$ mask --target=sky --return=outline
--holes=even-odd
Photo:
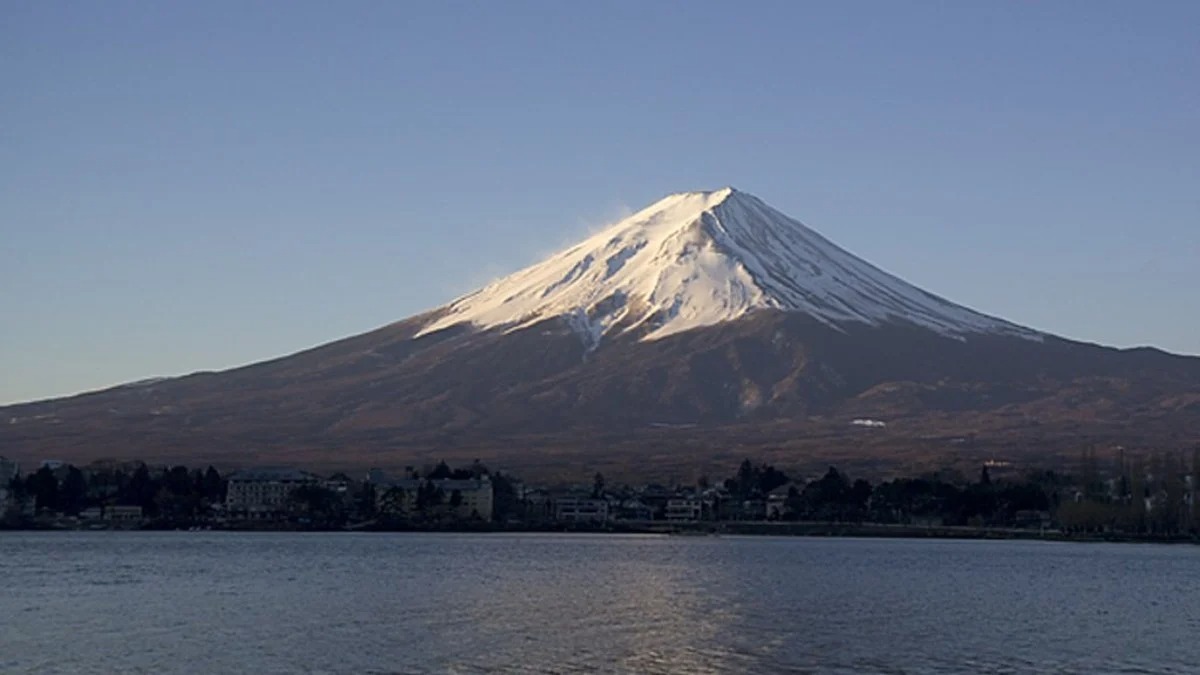
[[[1200,355],[1200,2],[675,2],[68,2],[8,0],[0,4],[0,403],[40,399],[151,377],[221,369],[285,354],[406,318],[526,265],[669,193],[734,185],[811,226],[844,248],[917,285],[976,309],[1058,335],[1116,346],[1148,345]]]

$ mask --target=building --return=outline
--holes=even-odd
[[[665,509],[665,516],[668,521],[679,522],[688,522],[700,520],[703,512],[702,503],[700,499],[692,498],[672,498],[667,501]]]
[[[665,510],[667,502],[676,496],[674,491],[658,484],[648,484],[640,492],[639,499],[653,510],[656,518],[660,518],[665,517]]]
[[[575,522],[602,523],[609,520],[609,503],[603,499],[579,498],[562,498],[555,501],[555,515],[557,520],[564,522]]]
[[[723,516],[731,520],[736,520],[753,521],[764,520],[767,516],[767,502],[763,499],[748,499],[728,505],[723,512]]]
[[[96,506],[86,508],[80,511],[79,518],[83,520],[100,520],[103,515],[103,508]]]
[[[767,518],[773,520],[783,518],[791,513],[789,502],[793,490],[799,492],[799,488],[794,483],[789,483],[774,489],[767,495],[766,506]]]
[[[104,508],[104,519],[116,523],[137,523],[143,520],[144,515],[142,506],[126,506],[116,505],[110,506]]]
[[[653,520],[654,512],[651,507],[635,497],[624,501],[620,504],[619,517],[626,520]]]
[[[475,518],[489,521],[493,518],[494,488],[488,476],[483,475],[477,478],[461,479],[423,479],[417,478],[389,479],[379,476],[384,481],[375,484],[376,507],[382,513],[390,513],[397,515],[418,513],[424,506],[426,510],[442,509],[446,512],[462,519]],[[422,501],[422,494],[427,501],[431,493],[437,495],[435,505]]]
[[[554,500],[546,489],[539,488],[525,489],[521,498],[522,514],[525,520],[534,522],[554,520],[555,516],[555,507]]]
[[[294,491],[302,486],[319,484],[319,477],[294,468],[272,468],[243,469],[230,475],[228,479],[225,507],[232,516],[250,519],[275,519],[288,510],[288,502]]]

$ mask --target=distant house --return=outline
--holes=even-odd
[[[618,515],[621,519],[632,520],[652,520],[654,515],[654,510],[648,505],[638,499],[628,499],[620,503]]]
[[[322,482],[322,487],[334,493],[340,497],[345,498],[352,492],[354,482],[349,476],[339,473],[327,479]]]
[[[229,475],[225,506],[231,516],[254,520],[268,520],[277,518],[287,510],[288,500],[297,488],[308,485],[316,485],[320,482],[318,476],[293,468],[277,468],[273,467],[241,470]]]
[[[665,516],[668,521],[679,522],[690,522],[700,520],[703,511],[702,500],[695,498],[672,498],[667,501],[665,509]]]
[[[790,482],[774,489],[767,495],[766,504],[766,514],[768,519],[779,519],[790,513],[791,510],[788,504],[788,499],[793,489],[800,489],[795,483]]]
[[[604,523],[610,519],[609,504],[605,499],[578,498],[568,497],[555,500],[555,515],[556,519],[563,522],[584,523]]]
[[[749,499],[741,502],[736,508],[733,514],[734,519],[739,520],[763,520],[767,515],[767,504],[765,500],[761,499]]]
[[[944,517],[940,514],[935,513],[933,514],[914,514],[910,515],[905,518],[906,524],[921,527],[939,527],[945,524]]]
[[[1048,511],[1034,510],[1018,510],[1014,515],[1014,526],[1022,528],[1031,528],[1046,529],[1052,527],[1052,520],[1051,515]]]
[[[139,506],[115,505],[117,506],[109,506],[104,509],[104,519],[116,523],[122,523],[129,524],[141,522],[144,517],[143,508]]]
[[[542,488],[529,488],[524,491],[521,500],[524,519],[534,521],[554,520],[555,516],[554,500],[548,491]]]
[[[103,509],[100,507],[91,507],[81,510],[78,517],[83,520],[100,520],[103,516]]]
[[[654,512],[656,517],[664,517],[667,502],[675,496],[674,491],[658,484],[648,484],[641,491],[640,496],[640,500],[649,506]]]

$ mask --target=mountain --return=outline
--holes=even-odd
[[[634,332],[650,340],[742,318],[756,311],[771,309],[802,313],[832,327],[851,322],[879,325],[895,321],[910,322],[945,335],[1002,334],[1041,339],[1036,332],[969,310],[923,291],[856,258],[797,221],[777,211],[751,195],[728,188],[716,191],[673,194],[572,248],[454,302],[422,330],[424,334],[465,322],[481,328],[522,328],[549,318],[565,317],[592,348],[606,335]]]
[[[746,456],[812,469],[829,462],[878,470],[975,463],[989,456],[1051,463],[1089,443],[1170,449],[1200,441],[1200,360],[1149,349],[1120,350],[1064,340],[962,307],[907,283],[859,259],[749,194],[728,189],[671,195],[559,254],[439,308],[379,329],[275,360],[221,372],[147,381],[67,398],[0,408],[0,454],[33,460],[114,457],[234,465],[269,462],[333,468],[392,467],[438,459],[486,461],[534,476],[579,477],[595,470],[628,477],[727,470]]]

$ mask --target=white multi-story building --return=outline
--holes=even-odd
[[[682,521],[696,521],[700,520],[703,511],[701,499],[692,498],[674,498],[667,501],[665,512],[666,519],[669,521],[681,522]]]
[[[233,515],[253,519],[267,519],[276,517],[287,509],[289,499],[295,490],[306,485],[318,485],[319,477],[294,468],[257,468],[237,471],[229,476],[225,504],[227,510]]]

